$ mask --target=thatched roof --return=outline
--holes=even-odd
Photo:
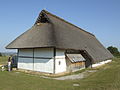
[[[111,53],[98,41],[94,35],[72,24],[48,12],[49,11],[42,10],[38,18],[33,26],[27,31],[21,35],[12,42],[5,48],[9,49],[13,49],[26,48],[32,48],[49,47],[55,47],[61,49],[65,49],[82,50],[86,50],[88,54],[92,57],[93,60],[103,60],[108,59],[113,57]]]

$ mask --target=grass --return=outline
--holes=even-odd
[[[7,56],[1,57],[0,55],[0,65],[6,65],[7,63],[8,57]]]
[[[102,67],[99,68],[97,72],[93,73],[89,76],[86,78],[79,80],[67,80],[61,81],[50,79],[46,79],[42,78],[38,75],[34,76],[24,73],[20,72],[18,73],[14,71],[10,72],[4,71],[0,71],[0,90],[120,90],[120,58],[115,58],[112,63],[107,64]],[[78,84],[81,86],[73,86],[73,84]]]

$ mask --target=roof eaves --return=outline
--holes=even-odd
[[[9,49],[10,49],[9,46],[14,42],[19,39],[19,38],[30,30],[32,29],[29,29],[28,30],[23,33],[24,34],[19,35],[16,39],[11,42],[4,48]],[[34,26],[30,27],[32,28]]]

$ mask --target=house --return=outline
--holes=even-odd
[[[42,10],[39,15],[34,25],[28,30],[13,41],[5,48],[10,49],[17,49],[18,51],[18,55],[17,53],[18,59],[18,69],[32,70],[35,71],[50,73],[55,74],[64,72],[69,71],[74,71],[82,68],[89,67],[94,63],[95,63],[112,58],[114,56],[96,39],[95,35],[92,34],[68,22],[55,15],[54,15],[49,12],[45,10]]]

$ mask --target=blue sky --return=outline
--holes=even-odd
[[[102,44],[106,47],[111,46],[111,45],[114,46],[118,47],[120,51],[120,0],[0,0],[0,45],[0,52],[8,51],[12,51],[11,50],[7,50],[6,51],[5,46],[21,34],[30,28],[31,28],[38,16],[38,15],[42,9],[45,9],[54,14],[82,28],[89,32],[93,33]]]

